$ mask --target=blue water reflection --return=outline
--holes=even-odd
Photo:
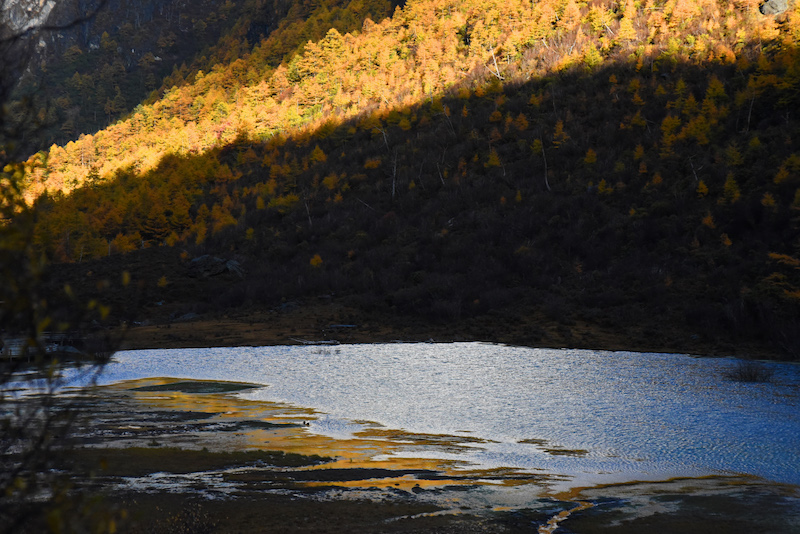
[[[245,381],[269,386],[240,394],[245,397],[312,408],[323,414],[308,429],[336,438],[373,430],[376,424],[410,433],[467,436],[475,440],[460,448],[411,448],[396,455],[453,459],[473,468],[511,467],[538,473],[562,474],[587,482],[653,479],[721,473],[743,473],[800,485],[800,365],[781,363],[764,363],[775,372],[770,383],[739,383],[725,377],[737,362],[731,358],[701,358],[682,355],[524,348],[478,343],[426,344],[395,344],[257,347],[126,351],[117,354],[100,381],[106,383],[157,376],[195,379]]]

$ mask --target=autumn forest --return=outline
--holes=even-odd
[[[64,285],[109,302],[109,322],[168,322],[180,316],[239,315],[332,298],[354,311],[341,322],[360,321],[358,313],[459,327],[465,338],[498,340],[491,324],[532,324],[503,342],[589,346],[598,341],[576,335],[577,325],[592,325],[630,339],[630,347],[800,358],[800,3],[777,15],[766,14],[757,0],[501,0],[305,0],[205,0],[201,2],[115,0],[92,21],[85,38],[66,39],[40,60],[38,77],[22,77],[11,112],[27,119],[24,102],[36,108],[23,141],[29,159],[3,172],[25,172],[25,200],[35,208],[34,245],[53,265],[50,281],[54,296]],[[199,267],[206,254],[224,265],[212,273]],[[136,282],[117,290],[122,273]]]

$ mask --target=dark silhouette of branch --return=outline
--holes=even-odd
[[[35,518],[31,499],[39,492],[53,500],[63,491],[63,485],[53,471],[54,463],[61,452],[66,449],[70,426],[80,411],[76,398],[61,398],[58,394],[65,384],[56,370],[59,357],[49,345],[54,335],[44,329],[76,332],[88,317],[77,300],[71,304],[75,309],[69,325],[54,325],[54,307],[49,304],[54,294],[42,295],[46,264],[33,245],[34,210],[23,198],[25,167],[20,162],[19,132],[37,128],[34,105],[30,97],[10,105],[20,75],[27,67],[33,57],[34,37],[41,32],[64,31],[89,21],[107,4],[107,0],[100,0],[94,7],[62,24],[34,24],[17,31],[0,28],[0,101],[0,338],[0,494],[0,532],[18,532],[25,529],[25,524]],[[116,343],[102,339],[93,345],[86,343],[83,347],[83,373],[88,383],[92,383],[107,361],[109,353],[100,346],[116,348]]]

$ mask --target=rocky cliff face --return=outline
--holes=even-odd
[[[21,76],[28,66],[38,64],[52,51],[56,43],[67,41],[80,34],[79,25],[72,24],[95,9],[98,1],[71,0],[60,2],[53,0],[0,0],[0,39],[6,39],[3,50],[5,62],[4,74],[9,75],[9,69],[16,79]],[[52,29],[40,32],[36,30],[47,27],[52,28],[63,28],[63,30]]]
[[[44,24],[47,20],[56,5],[55,0],[3,0],[0,12],[0,27],[5,36],[21,33],[27,30]]]

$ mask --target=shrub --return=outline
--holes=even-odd
[[[754,383],[771,381],[774,371],[761,363],[747,360],[739,360],[735,367],[726,372],[726,377],[730,380],[741,382],[747,382]]]

